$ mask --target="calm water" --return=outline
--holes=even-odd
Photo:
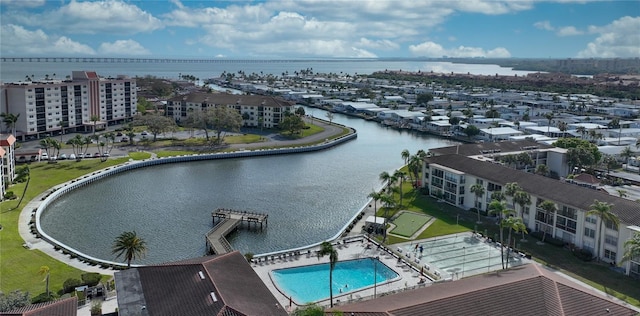
[[[302,304],[314,302],[326,299],[330,297],[329,286],[329,263],[323,263],[314,265],[282,269],[272,271],[272,276],[279,289],[289,296],[298,304]],[[378,260],[371,258],[365,258],[356,260],[342,261],[337,263],[334,269],[332,279],[332,288],[334,295],[342,293],[347,293],[366,288],[374,285],[374,283],[380,284],[398,277],[397,273]]]
[[[43,228],[51,236],[92,256],[113,261],[110,246],[115,237],[123,231],[136,230],[148,243],[148,255],[139,263],[157,263],[199,256],[205,252],[205,234],[212,226],[211,212],[220,207],[269,213],[268,227],[262,231],[241,230],[230,237],[231,245],[242,252],[262,253],[298,247],[325,240],[337,234],[342,226],[368,202],[367,195],[381,186],[378,176],[383,171],[392,172],[403,164],[400,151],[407,148],[413,155],[420,149],[426,149],[453,144],[448,140],[417,133],[386,128],[377,123],[335,114],[335,122],[356,128],[358,135],[357,139],[325,151],[303,154],[165,165],[131,171],[80,189],[58,200],[44,216]],[[324,118],[324,111],[315,109],[313,115]]]
[[[489,75],[497,74],[502,75],[525,75],[531,71],[519,71],[495,65],[471,64],[457,64],[446,62],[390,61],[325,61],[321,62],[301,61],[282,63],[249,63],[239,62],[194,64],[182,63],[100,63],[78,62],[4,62],[0,64],[0,80],[4,82],[13,82],[25,80],[25,76],[33,76],[37,79],[41,79],[48,75],[62,80],[74,70],[96,71],[100,76],[116,76],[121,74],[132,76],[144,76],[148,74],[158,77],[171,78],[178,78],[179,74],[189,74],[201,79],[217,77],[223,72],[234,73],[243,70],[246,74],[255,73],[271,74],[279,76],[286,72],[292,74],[296,71],[309,68],[316,72],[325,73],[370,74],[376,71],[389,70],[397,70],[450,73],[465,73]]]

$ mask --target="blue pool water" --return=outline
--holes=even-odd
[[[329,263],[274,270],[271,272],[273,281],[280,290],[286,295],[292,298],[297,305],[320,301],[329,298]],[[374,285],[374,281],[380,284],[398,277],[397,273],[378,260],[371,258],[365,258],[356,260],[342,261],[337,263],[333,271],[333,281],[332,285],[334,297],[347,293],[354,292]]]

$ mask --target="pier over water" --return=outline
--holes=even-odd
[[[205,235],[207,250],[210,254],[225,254],[234,250],[226,239],[226,236],[240,227],[245,223],[247,228],[255,227],[257,229],[259,224],[261,231],[266,224],[267,226],[268,214],[233,210],[227,209],[216,209],[212,214],[213,228]]]

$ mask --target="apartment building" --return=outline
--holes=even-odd
[[[612,263],[620,261],[624,251],[624,242],[640,231],[640,205],[636,202],[614,196],[595,190],[570,184],[546,177],[506,167],[498,163],[481,160],[457,154],[445,154],[424,158],[422,180],[423,186],[428,188],[430,195],[441,199],[445,202],[466,209],[476,208],[485,211],[494,191],[503,191],[507,183],[516,183],[531,196],[531,203],[523,208],[507,199],[508,206],[518,212],[529,231],[544,231],[551,236],[562,240],[579,248],[590,250],[594,255],[599,254],[601,260]],[[618,216],[621,224],[617,227],[609,222],[605,222],[604,228],[600,233],[600,219],[586,214],[595,200],[612,204],[611,212]],[[625,264],[626,272],[640,278],[640,257]],[[549,214],[538,207],[545,201],[550,201],[555,204],[557,211]],[[484,194],[479,198],[470,190],[475,183],[484,187]],[[601,248],[597,249],[599,234],[603,234]]]
[[[0,200],[2,200],[4,196],[4,188],[13,182],[16,176],[15,171],[15,145],[16,139],[13,135],[9,134],[0,134],[0,184],[2,188],[0,191]]]
[[[86,71],[73,71],[71,76],[64,80],[48,79],[37,81],[28,81],[3,84],[0,88],[0,113],[10,113],[18,116],[18,120],[15,124],[16,138],[23,140],[35,139],[67,132],[87,132],[103,128],[109,125],[121,123],[131,119],[136,114],[137,94],[136,81],[125,76],[119,76],[115,78],[102,78],[96,72]]]
[[[239,95],[223,93],[193,93],[175,97],[167,101],[165,114],[171,117],[177,122],[184,120],[191,111],[201,111],[208,108],[220,106],[226,106],[237,110],[241,115],[243,119],[243,126],[250,127],[277,128],[287,112],[293,113],[295,111],[294,107],[294,103],[270,96],[256,95]]]

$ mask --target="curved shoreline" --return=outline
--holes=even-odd
[[[55,186],[45,191],[32,200],[22,209],[19,220],[19,233],[25,241],[25,245],[31,247],[37,244],[37,248],[53,258],[82,270],[103,273],[109,268],[115,269],[126,266],[126,264],[97,258],[87,255],[49,236],[41,227],[41,216],[46,210],[47,206],[58,198],[75,189],[89,184],[105,177],[129,170],[163,164],[207,160],[239,158],[260,156],[302,153],[327,149],[357,138],[357,131],[350,127],[351,133],[319,144],[305,146],[270,149],[244,150],[226,153],[201,154],[160,158],[153,158],[140,161],[131,161],[118,165],[105,168]],[[35,228],[39,238],[33,235],[31,231],[31,221],[35,216]],[[47,243],[39,243],[43,240]]]

